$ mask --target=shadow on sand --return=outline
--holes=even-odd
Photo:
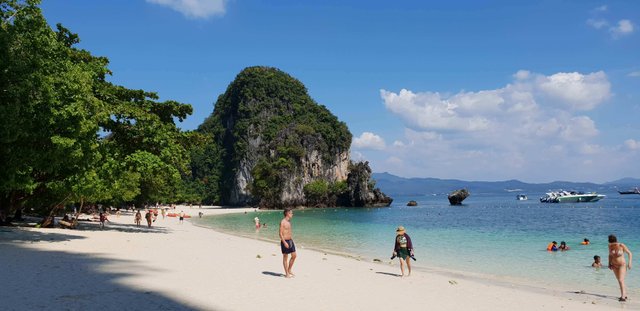
[[[127,270],[142,271],[150,271],[142,262],[110,259],[95,255],[77,254],[59,250],[54,251],[33,249],[21,245],[30,242],[67,241],[80,238],[69,234],[52,233],[34,231],[22,232],[10,232],[2,231],[0,235],[0,262],[3,266],[0,270],[0,278],[2,285],[2,310],[9,310],[169,310],[193,310],[198,308],[156,292],[144,290],[121,284],[121,280],[135,276],[134,273],[112,272],[119,270],[117,266],[126,266]],[[155,274],[163,271],[154,271]]]
[[[116,231],[130,233],[168,233],[167,228],[159,226],[154,226],[148,227],[144,221],[139,227],[135,224],[131,224],[113,223],[107,222],[102,230],[100,227],[98,222],[79,222],[79,227],[74,230],[93,231]]]
[[[263,271],[262,274],[270,276],[279,277],[285,277],[285,275],[281,273],[272,272],[268,271]]]
[[[401,275],[399,274],[394,273],[384,272],[377,271],[376,274],[389,275],[387,276],[401,277]]]

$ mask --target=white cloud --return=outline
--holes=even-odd
[[[356,151],[352,151],[351,154],[351,159],[355,162],[357,162],[366,161],[366,157],[360,152]]]
[[[224,15],[226,11],[225,7],[227,0],[146,0],[147,2],[168,7],[181,13],[188,18],[199,19],[205,19],[215,15]]]
[[[596,29],[601,29],[607,27],[609,27],[609,23],[606,20],[602,19],[588,19],[586,23]]]
[[[584,116],[578,116],[570,119],[565,122],[561,128],[560,133],[561,137],[568,141],[583,141],[590,138],[594,137],[598,135],[598,131],[593,120],[588,117]]]
[[[369,132],[363,132],[359,137],[355,137],[352,144],[355,149],[367,149],[380,150],[384,150],[386,146],[384,140],[379,136],[373,133]]]
[[[627,75],[630,77],[640,77],[640,71],[633,71],[635,72],[631,72]]]
[[[625,19],[618,21],[617,25],[612,27],[609,29],[612,34],[615,38],[619,37],[633,33],[635,28],[633,23],[629,20]]]
[[[588,74],[574,73],[558,73],[548,76],[535,74],[522,70],[514,74],[514,83],[498,89],[473,92],[462,92],[446,97],[437,92],[415,92],[404,89],[397,93],[385,90],[380,91],[381,97],[387,109],[401,119],[407,127],[419,131],[445,131],[468,132],[506,130],[503,125],[517,119],[519,121],[513,125],[519,128],[529,127],[533,131],[548,131],[552,124],[548,124],[556,115],[540,115],[547,111],[568,109],[578,111],[589,111],[606,101],[611,95],[611,87],[606,75],[603,71]]]
[[[474,104],[481,105],[485,107],[496,103],[483,101],[478,97],[485,97],[486,94],[468,94],[462,93],[450,98],[442,98],[440,94],[428,92],[422,93],[414,93],[403,88],[399,93],[395,93],[384,90],[380,91],[382,97],[387,108],[392,112],[400,116],[406,121],[408,126],[417,129],[453,129],[457,130],[470,131],[486,129],[489,125],[489,121],[481,116],[468,116],[472,113],[467,109],[475,109]]]
[[[624,144],[629,150],[640,150],[640,141],[638,141],[633,139],[629,139],[625,141]]]
[[[592,11],[597,12],[604,12],[608,10],[608,9],[607,5],[604,5],[597,7]]]
[[[402,137],[396,137],[392,148],[387,148],[377,160],[382,170],[405,176],[421,176],[485,180],[502,180],[516,177],[534,181],[550,181],[558,179],[583,180],[599,178],[613,174],[618,164],[611,162],[611,157],[625,158],[618,153],[621,149],[610,148],[599,145],[600,131],[595,121],[586,113],[605,103],[612,96],[610,83],[605,72],[582,73],[574,72],[563,72],[547,75],[521,70],[514,74],[510,83],[498,88],[478,91],[464,91],[452,94],[440,93],[433,90],[419,91],[402,89],[398,92],[381,90],[380,95],[385,107],[405,125],[405,131]],[[589,170],[563,170],[561,177],[554,173],[557,167],[575,167],[576,163],[589,163]],[[640,142],[626,142],[627,149],[640,147]],[[389,161],[394,157],[400,160]]]
[[[600,146],[596,144],[586,144],[586,143],[582,145],[579,151],[583,154],[586,155],[593,155],[601,153],[603,151],[601,146]]]
[[[576,72],[568,73],[559,73],[549,76],[543,77],[539,77],[538,85],[539,89],[547,95],[576,110],[590,110],[610,97],[610,84],[604,72],[600,71],[585,75]]]
[[[529,72],[531,71],[524,70],[520,70],[515,73],[517,74],[514,74],[514,78],[515,78],[518,80],[524,80],[528,79],[531,73]]]

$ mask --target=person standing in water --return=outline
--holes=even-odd
[[[632,254],[625,244],[618,242],[616,236],[612,234],[608,236],[609,247],[608,245],[609,250],[608,265],[609,269],[612,270],[615,276],[618,281],[620,288],[621,294],[619,301],[623,302],[627,300],[626,288],[624,283],[625,279],[626,271],[631,270],[632,266]],[[625,260],[624,253],[627,253],[628,257],[628,264]]]
[[[403,277],[405,276],[404,263],[406,263],[408,270],[407,276],[410,276],[411,272],[411,267],[410,263],[409,258],[414,256],[413,252],[413,248],[412,244],[411,239],[408,234],[406,234],[404,226],[399,226],[396,230],[396,235],[393,255],[392,258],[397,256],[399,259],[402,276]]]
[[[289,207],[283,211],[284,217],[281,221],[280,225],[279,234],[281,241],[281,251],[283,255],[283,265],[285,272],[285,277],[288,278],[294,277],[292,270],[293,265],[297,256],[294,242],[292,238],[292,231],[291,220],[293,216],[293,212]]]

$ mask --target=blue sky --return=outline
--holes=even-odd
[[[304,82],[314,100],[327,106],[353,132],[352,158],[369,160],[373,170],[408,177],[455,178],[469,180],[495,180],[518,179],[529,182],[561,180],[605,182],[624,177],[640,178],[640,2],[636,1],[418,1],[375,1],[133,0],[43,0],[43,12],[52,25],[60,22],[81,36],[80,47],[111,60],[112,82],[129,87],[158,92],[161,98],[190,103],[195,113],[179,126],[194,130],[213,110],[213,104],[239,71],[248,66],[261,65],[278,67]]]

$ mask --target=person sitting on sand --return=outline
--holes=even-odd
[[[404,226],[399,226],[396,230],[396,235],[393,255],[392,258],[397,256],[399,259],[402,276],[403,277],[405,276],[404,267],[404,263],[406,263],[408,270],[407,276],[410,276],[411,272],[411,267],[410,262],[408,259],[409,257],[413,257],[413,248],[412,244],[411,239],[408,234],[406,234]]]
[[[566,251],[570,249],[566,244],[566,242],[565,241],[561,241],[560,247],[557,249],[561,251]]]
[[[589,245],[590,243],[589,239],[585,238],[584,239],[582,243],[581,241],[581,245]]]
[[[557,246],[557,242],[555,241],[551,241],[553,242],[549,243],[546,250],[549,251],[554,251],[554,252],[558,250]]]
[[[601,258],[600,256],[596,255],[592,258],[594,258],[594,261],[591,266],[595,268],[600,268],[602,267]]]

